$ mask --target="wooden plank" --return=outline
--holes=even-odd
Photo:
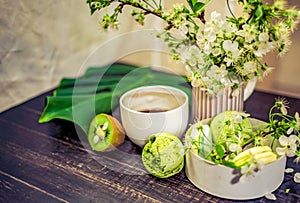
[[[8,199],[10,203],[11,202],[39,202],[43,199],[43,202],[69,202],[65,200],[51,194],[32,185],[6,173],[2,171],[0,171],[0,202],[7,202]]]
[[[41,136],[37,140],[38,136],[31,135],[31,139],[32,145],[30,146],[30,141],[25,141],[27,132],[23,131],[24,140],[18,139],[17,132],[13,130],[11,136],[5,136],[13,139],[2,140],[0,144],[0,161],[1,163],[0,170],[14,177],[37,187],[44,191],[58,196],[69,201],[74,201],[101,200],[109,202],[112,199],[121,199],[127,195],[139,198],[152,199],[130,189],[126,185],[122,185],[115,183],[120,178],[120,174],[112,173],[108,173],[110,170],[96,162],[89,154],[82,150],[73,147],[64,143],[56,143],[54,139],[48,140]],[[123,196],[118,194],[125,191]],[[102,177],[97,175],[102,173]],[[1,129],[4,129],[1,124]]]

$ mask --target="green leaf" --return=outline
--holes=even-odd
[[[112,77],[107,77],[103,78],[99,77],[85,78],[76,78],[78,79],[70,78],[63,78],[61,81],[59,86],[62,88],[63,87],[74,86],[74,85],[78,86],[83,85],[96,85],[99,83],[101,83],[103,85],[107,84],[111,84],[117,82],[121,79],[122,79],[122,76],[110,76]]]
[[[238,168],[235,164],[234,162],[230,161],[223,161],[222,164],[223,165],[233,168]]]
[[[255,12],[256,20],[260,20],[262,18],[264,13],[263,8],[261,5],[258,5],[256,11]]]
[[[123,75],[128,73],[132,71],[137,68],[139,68],[139,66],[125,64],[117,63],[107,66],[101,67],[92,67],[88,68],[86,72],[84,73],[84,77],[93,76],[103,75],[104,73],[108,75]]]
[[[53,92],[53,96],[47,96],[46,105],[39,120],[39,123],[48,122],[54,119],[61,119],[73,122],[79,126],[86,134],[88,129],[89,124],[93,117],[100,113],[111,113],[118,104],[120,96],[127,91],[137,87],[148,85],[166,85],[178,88],[187,93],[191,101],[191,90],[187,82],[185,77],[168,73],[153,71],[148,67],[142,67],[123,64],[114,64],[110,66],[98,67],[91,67],[79,78],[66,78],[62,79],[57,88]]]
[[[94,94],[105,91],[109,91],[113,90],[116,86],[115,84],[109,84],[107,85],[96,85],[96,87],[94,86],[89,85],[87,86],[83,86],[79,88],[78,86],[74,87],[75,86],[67,87],[60,87],[56,89],[53,93],[54,96],[69,96],[74,94],[75,93],[77,95],[81,95]]]
[[[194,4],[193,9],[192,7],[193,12],[197,13],[199,11],[203,8],[204,8],[205,4],[201,2],[196,2],[198,3]]]
[[[194,3],[192,3],[196,0],[187,0],[188,3],[191,9],[193,9]]]
[[[221,145],[217,144],[215,147],[216,152],[219,158],[222,159],[224,157],[225,153],[224,147]]]
[[[87,133],[88,128],[88,124],[95,115],[95,112],[99,112],[108,113],[110,112],[112,108],[110,104],[111,98],[111,93],[103,93],[101,94],[82,96],[51,96],[47,97],[47,103],[45,108],[39,120],[40,123],[47,122],[53,119],[61,119],[70,121],[75,123],[83,129],[83,131]]]
[[[188,3],[193,12],[196,13],[202,9],[206,4],[202,2],[198,2],[198,0],[187,0]]]

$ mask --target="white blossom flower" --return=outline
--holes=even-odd
[[[201,86],[202,83],[200,79],[198,78],[194,78],[191,80],[191,84],[193,87],[197,87]]]
[[[213,48],[211,53],[215,56],[218,56],[222,54],[222,49],[217,47],[218,48]]]
[[[280,155],[288,155],[286,156],[291,157],[295,156],[295,155],[297,148],[297,143],[299,142],[299,138],[295,135],[292,135],[288,137],[284,135],[283,135],[279,137],[279,142],[282,147],[277,147],[276,150],[277,154]]]
[[[260,42],[262,43],[257,43],[258,48],[255,52],[254,50],[254,54],[258,57],[261,57],[265,55],[267,53],[273,50],[275,46],[274,47],[273,43],[269,42]]]
[[[223,19],[221,19],[221,14],[216,11],[215,11],[211,12],[211,14],[210,19],[215,21],[219,21]]]
[[[211,21],[218,22],[223,21],[221,14],[215,11],[214,10],[211,14],[210,19]]]
[[[184,50],[182,54],[181,55],[181,60],[185,63],[190,65],[191,66],[195,66],[203,60],[203,54],[199,49],[197,46],[193,45]]]
[[[282,98],[278,98],[277,100],[276,98],[276,103],[275,103],[277,108],[279,108],[282,114],[287,115],[288,102],[284,99]]]
[[[226,66],[229,67],[233,62],[233,60],[231,58],[227,57],[225,57],[224,60],[225,63],[226,61]]]
[[[244,70],[246,74],[253,73],[256,71],[256,66],[257,66],[255,62],[251,61],[247,62],[244,64]]]
[[[242,151],[242,149],[240,145],[236,143],[232,143],[230,144],[229,145],[229,150],[232,152],[238,152]]]
[[[206,54],[210,54],[212,52],[212,48],[210,43],[208,42],[204,44],[203,52]]]
[[[215,65],[212,65],[209,70],[208,70],[206,74],[211,78],[219,81],[220,80],[227,74],[227,72],[226,68],[222,67],[224,66],[219,67]]]
[[[237,58],[239,55],[238,43],[235,41],[233,42],[229,40],[225,40],[223,43],[223,49],[227,51],[231,52],[233,58]]]
[[[254,27],[247,24],[245,24],[242,26],[242,30],[239,30],[235,33],[239,36],[241,36],[245,38],[245,42],[248,43],[253,43],[251,42],[255,41],[256,35],[256,28],[254,28]]]
[[[208,42],[214,42],[216,39],[216,32],[215,32],[213,27],[211,26],[206,26],[204,30],[204,35]]]
[[[259,36],[259,41],[263,42],[267,42],[269,40],[269,36],[268,33],[264,32],[262,33],[260,33]]]
[[[241,91],[237,88],[238,89],[234,89],[232,92],[232,96],[235,97],[239,96],[240,92]]]
[[[297,183],[300,183],[300,173],[298,172],[299,173],[295,173],[294,177],[294,181]]]

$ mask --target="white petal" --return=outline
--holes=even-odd
[[[231,49],[235,51],[238,50],[238,44],[235,40],[232,44],[231,48],[233,48]]]
[[[292,150],[287,150],[286,153],[287,156],[289,157],[293,157],[297,154],[295,154],[295,149],[290,149]]]
[[[229,51],[230,51],[232,42],[229,40],[225,40],[223,43],[223,49]]]
[[[295,117],[297,121],[298,123],[300,119],[299,114],[298,112],[295,113]]]
[[[229,145],[229,150],[232,152],[236,152],[238,148],[238,145],[234,143],[233,143]]]
[[[263,42],[268,41],[269,37],[268,33],[261,33],[259,36],[259,41],[265,41]]]
[[[294,169],[292,168],[286,168],[285,171],[285,173],[293,173],[294,171]]]
[[[299,141],[299,140],[298,136],[294,135],[291,135],[289,138],[289,143],[294,144],[298,141]]]
[[[215,11],[214,10],[211,14],[211,20],[220,21],[221,21],[221,14]]]
[[[280,109],[280,110],[283,115],[287,115],[287,110],[285,106],[282,106]]]
[[[300,118],[299,113],[297,111],[295,114],[295,118],[298,119]]]
[[[296,183],[300,183],[300,173],[296,173],[294,176],[294,180]]]
[[[270,200],[276,200],[277,199],[275,195],[272,193],[269,193],[265,194],[265,197]]]
[[[290,127],[286,133],[288,134],[288,135],[292,133],[294,129],[291,127]]]
[[[191,81],[191,85],[194,87],[199,87],[201,85],[201,81],[198,79],[194,79]]]
[[[280,155],[285,155],[286,151],[287,151],[286,148],[277,147],[276,150],[277,154]]]
[[[289,140],[288,141],[288,137],[287,137],[283,135],[281,137],[280,135],[279,142],[282,146],[286,146],[287,145]]]

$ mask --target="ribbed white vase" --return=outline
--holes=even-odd
[[[202,120],[208,118],[210,118],[224,111],[229,110],[235,110],[239,111],[243,110],[244,104],[244,88],[242,84],[238,89],[239,93],[237,96],[233,96],[232,93],[232,89],[227,89],[224,94],[218,95],[210,95],[207,91],[203,90],[202,91],[200,87],[194,87],[192,88],[193,94],[192,113],[194,121],[195,120]]]

